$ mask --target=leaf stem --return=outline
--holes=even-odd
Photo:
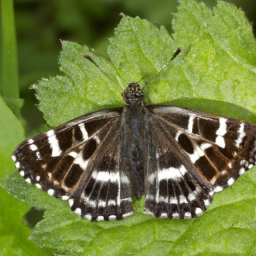
[[[20,109],[22,105],[23,101],[19,97],[18,75],[17,52],[16,43],[15,26],[13,4],[13,0],[0,0],[0,93],[9,108],[13,111],[16,116],[20,117]]]

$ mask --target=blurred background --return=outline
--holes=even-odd
[[[42,113],[36,108],[37,101],[34,95],[34,91],[29,89],[29,87],[43,77],[53,76],[59,73],[58,66],[58,56],[61,49],[61,45],[60,40],[67,40],[76,42],[83,45],[87,45],[103,55],[107,56],[108,39],[114,35],[114,29],[118,24],[121,18],[120,12],[133,17],[137,16],[147,19],[157,26],[164,25],[168,31],[172,32],[171,22],[174,14],[177,10],[178,0],[75,0],[14,0],[14,6],[18,52],[19,74],[20,95],[25,101],[22,111],[22,115],[26,122],[26,130],[27,134],[38,129],[44,122]],[[256,1],[248,0],[229,0],[228,2],[234,3],[246,13],[246,15],[253,26],[256,24]],[[211,8],[216,4],[216,0],[202,0],[206,5]]]
[[[27,135],[38,130],[45,123],[42,114],[35,105],[38,103],[34,95],[34,91],[28,88],[43,77],[53,76],[59,73],[58,62],[58,56],[61,49],[61,45],[60,40],[67,40],[76,42],[83,45],[85,44],[94,49],[101,54],[107,56],[108,39],[114,35],[114,29],[118,24],[121,18],[120,12],[133,17],[138,16],[148,20],[157,26],[164,25],[170,33],[172,29],[171,22],[173,18],[173,14],[177,12],[178,0],[82,0],[14,0],[14,7],[16,27],[18,54],[20,97],[26,100],[22,109],[22,115],[25,120],[25,127]],[[255,26],[256,14],[256,1],[248,0],[228,0],[243,10],[251,23]],[[26,216],[31,227],[42,217],[42,213],[32,209]],[[211,8],[216,4],[216,0],[202,0],[206,5]]]

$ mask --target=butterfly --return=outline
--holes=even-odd
[[[119,220],[133,214],[132,195],[138,200],[145,194],[144,209],[144,214],[152,214],[157,218],[180,219],[194,218],[202,214],[212,202],[214,193],[221,191],[233,184],[238,177],[256,164],[256,126],[247,122],[194,110],[170,105],[146,105],[144,101],[144,94],[138,83],[130,83],[123,93],[125,103],[123,108],[107,109],[88,114],[74,119],[47,132],[35,136],[22,142],[15,151],[12,157],[21,176],[29,183],[33,184],[50,195],[63,200],[68,200],[71,209],[82,217],[92,221],[109,220]]]

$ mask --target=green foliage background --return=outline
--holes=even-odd
[[[115,81],[118,74],[123,84],[135,81],[153,79],[146,89],[147,104],[169,103],[245,120],[256,123],[255,93],[256,45],[251,26],[243,13],[234,6],[220,1],[213,11],[193,0],[182,0],[178,12],[174,1],[114,1],[17,1],[15,3],[15,15],[17,27],[21,98],[26,99],[22,112],[27,133],[36,132],[42,119],[42,113],[49,126],[55,126],[87,112],[108,107],[122,106],[120,88]],[[70,211],[67,203],[51,197],[37,188],[26,183],[18,174],[10,158],[12,151],[25,138],[23,127],[9,108],[19,117],[19,107],[22,103],[15,91],[8,90],[8,84],[17,84],[15,56],[15,51],[12,56],[1,54],[1,94],[4,100],[0,99],[0,178],[0,203],[1,207],[0,224],[0,252],[5,255],[79,255],[255,255],[256,206],[256,175],[253,169],[246,173],[230,188],[216,195],[213,203],[204,215],[194,220],[159,220],[141,213],[143,202],[134,202],[136,214],[122,221],[91,223]],[[43,220],[35,226],[29,240],[30,230],[26,223],[33,224],[29,214],[24,217],[30,206],[46,210]],[[175,61],[158,76],[154,77],[168,61],[172,54],[179,45],[184,49]],[[89,52],[100,66],[110,75],[111,81],[93,65],[80,56]],[[86,46],[63,41],[62,48],[59,58],[61,75],[55,76],[59,71],[57,59],[61,45],[59,39],[67,39],[96,49],[98,53],[93,52]],[[42,79],[32,87],[36,89],[40,112],[33,106],[35,102],[34,91],[28,92],[28,87],[39,79]],[[153,22],[154,26],[145,19],[125,17],[121,21],[117,14],[122,11],[133,16],[139,15]],[[12,71],[13,76],[4,76],[4,67]],[[1,36],[1,46],[5,45],[5,37]],[[97,54],[108,56],[109,61]],[[205,1],[211,7],[212,1]],[[174,18],[171,28],[172,13]],[[7,0],[0,0],[2,4]],[[250,6],[250,13],[254,9]],[[109,44],[107,37],[111,37]]]

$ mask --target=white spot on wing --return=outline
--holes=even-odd
[[[94,137],[93,135],[93,138],[99,146],[100,142],[100,139],[95,135]]]
[[[228,183],[229,186],[231,186],[234,182],[235,181],[234,178],[230,178],[227,183]]]
[[[106,205],[106,202],[102,200],[99,200],[98,207],[103,207],[103,209]]]
[[[204,153],[202,149],[197,146],[196,146],[193,154],[188,154],[193,164],[194,163],[201,157],[204,156]]]
[[[68,154],[68,155],[73,156],[71,157],[76,158],[78,154],[79,153],[77,153],[73,151]]]
[[[125,201],[132,202],[132,200],[129,196],[129,198],[125,198],[120,200],[121,202]]]
[[[20,171],[20,174],[23,178],[25,174],[24,171]]]
[[[53,196],[54,192],[54,189],[50,189],[46,192],[50,195]]]
[[[159,198],[159,202],[163,202],[167,204],[168,204],[168,197],[160,196]]]
[[[227,123],[226,125],[227,119],[223,118],[220,118],[219,120],[219,124],[220,124],[219,128],[216,133],[216,135],[220,136],[224,136],[226,134],[227,130]]]
[[[113,205],[115,206],[116,204],[117,203],[113,200],[109,200],[108,202],[108,206]]]
[[[212,145],[208,143],[204,143],[200,145],[200,148],[203,150],[205,150],[212,146]]]
[[[59,182],[56,180],[54,180],[54,185],[59,185]]]
[[[175,219],[179,219],[179,215],[176,211],[175,213],[172,213],[172,217]]]
[[[33,144],[34,142],[34,140],[33,139],[29,139],[28,142],[29,144]]]
[[[109,220],[116,220],[116,216],[114,215],[110,215],[109,218]]]
[[[88,164],[89,160],[88,158],[88,160],[84,160],[81,153],[80,155],[79,153],[79,156],[77,156],[74,162],[74,164],[78,164],[83,170],[85,170]]]
[[[91,214],[87,214],[83,217],[91,221],[92,217]]]
[[[99,221],[104,221],[104,217],[102,216],[98,216],[96,220]]]
[[[18,170],[20,167],[20,163],[18,162],[16,162],[15,165]]]
[[[31,183],[31,179],[29,178],[28,178],[25,180],[29,183]]]
[[[167,213],[162,213],[160,217],[161,218],[168,218],[167,215]]]
[[[69,203],[69,205],[71,208],[74,203],[74,199],[69,199],[68,201]]]
[[[12,155],[12,159],[15,163],[16,159],[16,156],[14,155]]]
[[[192,217],[190,212],[185,212],[184,217],[184,219],[188,219]]]
[[[38,150],[38,148],[35,144],[31,144],[30,147],[31,150],[34,151]]]
[[[88,140],[88,134],[84,126],[84,124],[80,123],[79,126],[82,133],[83,139],[83,140],[87,141],[85,140]]]
[[[182,176],[180,170],[176,168],[171,167],[167,169],[163,169],[159,171],[158,175],[158,179],[159,181],[169,179],[178,180],[182,178]]]
[[[51,130],[46,133],[48,137],[48,141],[52,150],[52,152],[51,156],[54,157],[59,156],[62,152],[59,147],[59,144],[54,132],[54,130]]]
[[[115,183],[119,181],[119,173],[117,172],[110,172],[110,176],[109,179],[110,177],[110,182]]]
[[[41,160],[41,157],[39,151],[36,152],[37,160]]]
[[[204,200],[205,207],[207,208],[210,204],[210,203],[209,199],[205,199],[207,200]]]
[[[154,181],[156,177],[156,175],[157,174],[153,173],[148,177],[149,183],[151,183],[151,185]]]
[[[41,185],[38,183],[34,185],[38,186],[37,187],[41,189]]]
[[[103,182],[108,182],[110,178],[109,172],[102,171],[98,172],[94,171],[92,175],[93,179]]]
[[[146,195],[146,199],[150,200],[154,200],[155,198],[155,196],[153,195],[148,195],[150,194]]]
[[[61,199],[64,200],[68,200],[69,198],[69,196],[62,196]]]
[[[188,196],[189,201],[192,201],[196,199],[196,198],[193,192],[191,192]]]
[[[237,148],[239,148],[241,143],[243,139],[246,134],[244,132],[244,123],[241,123],[239,128],[238,131],[238,137],[236,141],[235,141]]]
[[[177,199],[173,197],[170,197],[170,204],[177,204]]]
[[[130,182],[129,183],[129,178],[125,175],[122,174],[121,177],[121,182],[124,183],[129,184]]]
[[[36,180],[39,181],[40,181],[40,176],[36,176]]]
[[[78,214],[79,215],[81,215],[81,208],[76,208],[74,212]]]
[[[197,216],[201,215],[203,212],[201,208],[196,208],[195,212]]]
[[[187,132],[188,131],[190,133],[192,133],[194,121],[195,116],[193,115],[191,115],[189,119],[188,126]]]
[[[186,198],[182,195],[180,195],[179,200],[180,204],[184,203],[188,203],[187,202]]]
[[[243,168],[242,167],[239,171],[239,175],[241,175],[245,173],[245,169]]]
[[[180,171],[183,176],[186,174],[187,170],[182,164],[179,168]]]
[[[216,141],[215,141],[218,146],[222,148],[225,148],[225,141],[223,137],[221,136],[217,136]]]
[[[96,208],[96,200],[91,200],[87,201],[90,207],[95,208]]]
[[[223,187],[219,186],[217,186],[216,188],[215,186],[214,192],[219,192],[223,190]]]
[[[209,194],[212,198],[212,195],[213,197],[214,191],[210,191]]]

